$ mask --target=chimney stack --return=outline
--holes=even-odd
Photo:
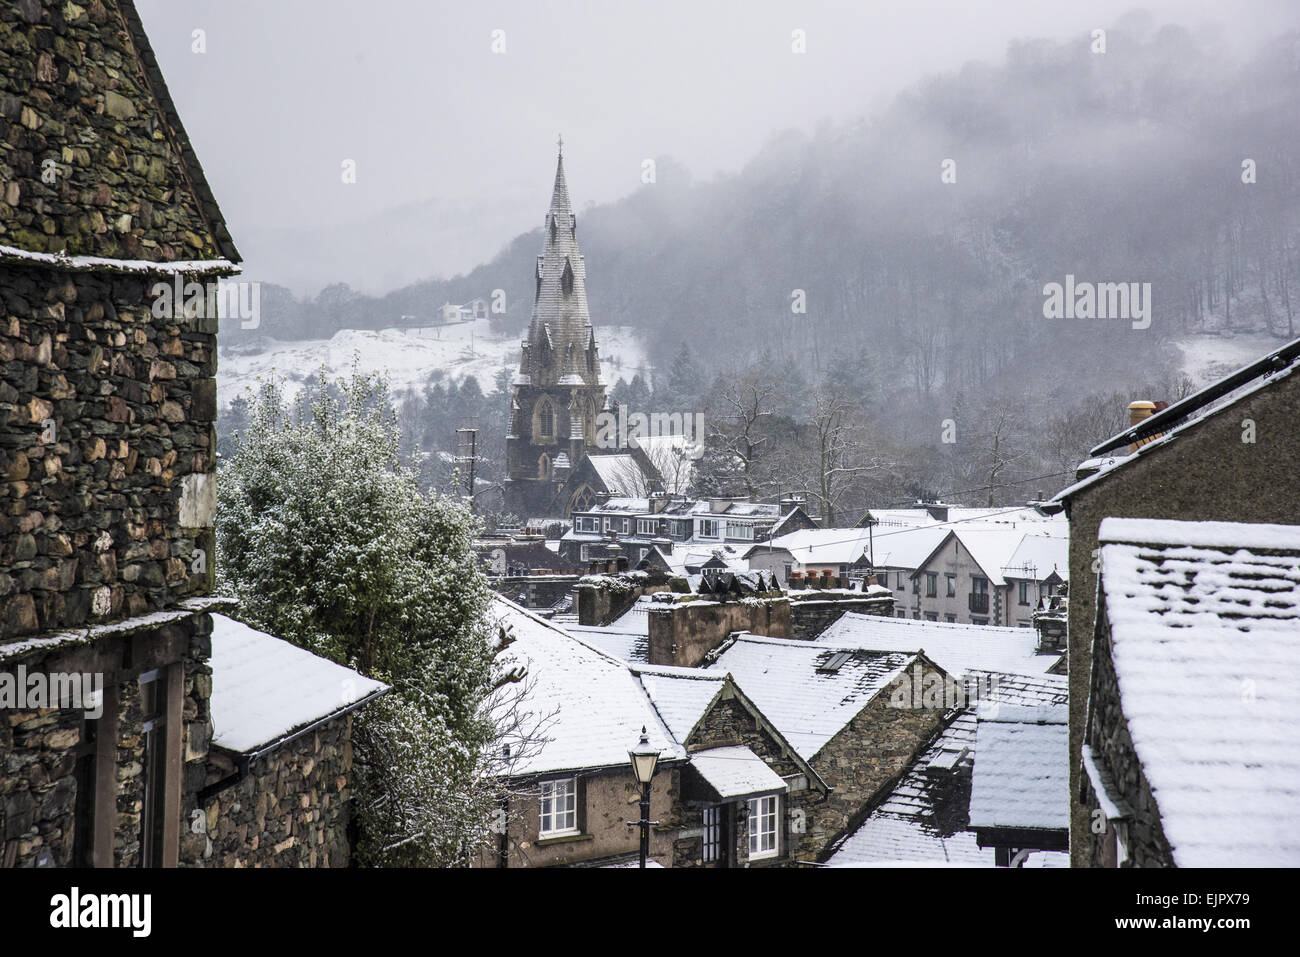
[[[1128,406],[1130,428],[1137,427],[1146,419],[1152,416],[1163,403],[1158,404],[1147,400],[1132,401]],[[1129,447],[1129,454],[1135,453],[1140,446],[1145,444],[1160,436],[1152,436],[1135,443],[1131,443]]]

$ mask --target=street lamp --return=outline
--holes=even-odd
[[[650,744],[645,726],[643,726],[638,746],[628,752],[636,781],[641,785],[640,822],[628,822],[629,826],[635,823],[640,825],[640,868],[646,867],[649,844],[649,830],[652,823],[649,819],[650,805],[650,786],[660,755],[659,750]]]

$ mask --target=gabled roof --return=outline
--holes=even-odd
[[[629,454],[616,453],[612,454],[590,455],[584,460],[589,463],[607,490],[627,495],[647,489],[651,483],[649,477],[644,472],[636,458]]]
[[[1046,673],[1060,658],[1060,653],[1037,655],[1037,635],[1034,629],[926,621],[847,612],[815,639],[818,645],[834,647],[853,647],[873,650],[916,653],[923,650],[927,657],[954,676],[977,670],[1040,675]]]
[[[243,755],[265,751],[313,724],[343,714],[388,691],[389,686],[224,615],[214,614],[210,663],[212,670],[212,692],[210,700],[213,728],[212,744]]]
[[[827,861],[833,865],[896,864],[900,862],[992,867],[996,864],[993,848],[979,848],[974,832],[968,828],[972,769],[978,759],[976,748],[976,708],[963,708],[912,765],[854,832],[842,840]],[[1067,703],[1067,679],[1063,676],[1030,676],[972,671],[971,675],[981,679],[981,687],[989,689],[982,701],[1000,705],[1059,705]]]
[[[1022,706],[999,704],[992,708],[978,710],[969,822],[972,829],[993,828],[1065,830],[1069,827],[1068,745],[1068,705]]]
[[[502,597],[494,596],[492,613],[497,620],[510,628],[515,640],[502,654],[527,669],[528,693],[524,703],[528,711],[540,716],[551,716],[541,729],[543,742],[525,753],[512,769],[513,776],[627,765],[629,748],[636,745],[644,725],[652,744],[660,748],[664,759],[684,759],[685,750],[665,727],[627,664]]]
[[[947,545],[950,540],[955,538],[965,549],[992,584],[998,586],[1004,585],[1003,569],[1007,567],[1026,534],[1018,529],[1008,529],[957,525],[949,528],[948,532],[917,567],[918,571],[928,565]]]
[[[1121,707],[1135,751],[1159,808],[1162,826],[1178,866],[1300,865],[1300,748],[1296,747],[1295,717],[1300,711],[1300,526],[1107,518],[1100,526],[1101,574],[1099,602],[1103,602]]]
[[[828,565],[851,564],[862,558],[869,548],[870,536],[867,529],[849,528],[815,528],[798,530],[753,545],[745,553],[746,558],[769,550],[784,549],[790,553],[794,561],[803,564],[824,564]]]
[[[137,272],[170,259],[194,261],[197,272],[234,273],[240,257],[172,99],[133,0],[119,0],[96,11],[84,4],[23,3],[6,15],[6,38],[27,43],[21,52],[16,42],[6,45],[10,57],[27,57],[32,69],[10,72],[5,91],[34,109],[30,139],[10,144],[38,154],[38,161],[16,173],[11,153],[6,158],[13,187],[21,191],[21,201],[4,212],[12,243],[0,258],[17,263],[47,262],[30,254],[69,252],[54,265],[63,268]],[[151,227],[140,214],[130,215],[126,229],[114,228],[44,235],[32,209],[59,224],[73,223],[88,210],[85,195],[103,189],[104,217],[113,221],[129,212],[124,198],[150,200],[157,205]],[[112,172],[121,162],[108,155],[124,142],[119,130],[127,129],[132,141],[125,144],[128,155],[137,144],[149,143],[149,154],[126,158],[145,162],[149,184],[134,187]],[[62,149],[85,151],[90,157],[71,181],[75,189],[43,183],[39,159],[54,157],[64,176],[73,175],[59,157]],[[88,70],[88,45],[103,45],[94,55],[99,65],[112,64],[111,76],[96,87]],[[52,58],[50,76],[36,69],[38,51]],[[187,232],[202,245],[186,243]]]
[[[1089,460],[1079,467],[1091,467],[1099,469],[1057,493],[1053,503],[1063,503],[1084,489],[1090,487],[1139,457],[1155,454],[1207,418],[1230,408],[1249,396],[1284,381],[1291,375],[1296,358],[1300,356],[1300,339],[1296,339],[1197,392],[1167,407],[1093,448]],[[1127,454],[1127,447],[1135,443],[1142,443],[1135,453]]]
[[[836,648],[802,640],[771,638],[742,633],[722,646],[708,670],[730,673],[762,711],[784,733],[804,760],[810,760],[880,692],[918,657],[913,653],[866,651],[854,648]]]

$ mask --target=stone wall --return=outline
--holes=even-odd
[[[720,701],[705,714],[687,742],[688,751],[717,747],[743,745],[760,757],[779,775],[785,778],[801,778],[803,773],[799,765],[777,739],[773,737],[738,699],[734,697]],[[776,857],[749,862],[748,841],[748,801],[742,801],[722,805],[729,812],[731,867],[789,866],[797,860],[813,860],[806,851],[803,833],[824,806],[824,794],[805,785],[781,795],[781,828],[777,844],[781,853]],[[692,834],[677,841],[677,858],[682,866],[691,859],[691,866],[700,866],[702,839]],[[702,806],[684,806],[682,810],[683,827],[695,829],[702,825]]]
[[[1137,757],[1121,706],[1118,683],[1111,658],[1109,636],[1103,619],[1103,633],[1096,646],[1092,663],[1092,687],[1090,697],[1092,712],[1092,726],[1088,741],[1098,765],[1109,770],[1114,787],[1133,812],[1133,817],[1125,822],[1125,843],[1131,867],[1165,867],[1174,865],[1172,849],[1164,835],[1155,798]],[[1091,825],[1085,833],[1085,866],[1101,866],[1105,863],[1107,831],[1098,835]],[[1091,813],[1101,805],[1086,775],[1080,775],[1079,804],[1085,809],[1089,822],[1102,819]]]
[[[575,588],[579,625],[602,626],[608,624],[629,610],[638,598],[653,591],[663,590],[661,585],[651,585],[649,576],[642,572],[625,575],[601,575],[583,576]]]
[[[351,712],[252,760],[245,770],[240,768],[240,756],[215,748],[208,759],[205,789],[185,815],[180,854],[181,867],[344,867],[348,865],[352,758],[351,745]]]
[[[948,711],[934,708],[890,708],[891,685],[879,693],[843,728],[815,754],[810,763],[832,790],[829,799],[810,816],[808,832],[802,842],[800,854],[820,861],[835,838],[855,826],[881,790],[906,768],[944,726]],[[938,670],[928,666],[922,672],[927,675]]]
[[[810,591],[805,598],[797,593],[790,597],[790,637],[803,640],[814,640],[847,612],[890,617],[894,614],[894,601],[892,596],[869,598],[851,592],[818,594]]]
[[[699,600],[653,607],[648,609],[649,660],[651,664],[695,667],[733,632],[746,631],[765,636],[782,638],[789,637],[791,628],[791,605],[785,598],[773,599],[744,598],[736,601],[720,602]]]
[[[626,824],[639,818],[640,786],[635,782],[630,766],[578,773],[577,823],[580,834],[549,839],[540,837],[540,786],[534,781],[519,785],[508,795],[507,816],[508,867],[566,866],[639,852],[639,829]],[[652,778],[650,818],[659,822],[659,826],[651,829],[650,857],[667,868],[673,864],[673,834],[680,823],[675,809],[679,807],[680,769],[663,765]],[[493,868],[501,865],[498,837],[479,854],[478,865]]]
[[[0,639],[140,614],[174,605],[184,597],[204,593],[210,588],[215,416],[216,321],[153,318],[148,279],[0,264],[0,296],[8,319],[0,321],[0,511]]]
[[[115,726],[111,775],[115,781],[111,849],[113,866],[136,867],[140,864],[145,744],[139,675],[177,661],[183,664],[181,806],[184,821],[203,778],[212,731],[210,713],[211,673],[205,661],[210,657],[211,617],[205,613],[179,616],[161,627],[130,621],[106,628],[99,638],[74,643],[53,653],[7,659],[0,670],[16,673],[19,663],[31,673],[98,673],[103,675],[105,715],[99,719],[86,719],[83,711],[66,707],[28,711],[0,710],[0,833],[5,841],[0,859],[5,866],[86,866],[90,849],[74,856],[76,821],[91,821],[96,813],[93,772],[79,781],[76,762],[99,733]]]
[[[524,576],[497,577],[490,580],[490,586],[495,592],[529,609],[543,609],[550,608],[567,595],[573,592],[579,579],[578,575],[531,575]]]
[[[116,0],[59,3],[19,0],[0,5],[0,226],[0,243],[26,250],[157,261],[214,259],[222,255],[213,237],[228,238],[191,154],[134,12]]]

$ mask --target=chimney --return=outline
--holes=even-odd
[[[649,500],[651,514],[657,514],[663,511],[669,503],[670,498],[667,492],[656,492],[651,494]]]
[[[787,515],[796,508],[804,506],[806,499],[804,495],[797,493],[789,493],[781,497],[779,509],[782,516]]]
[[[941,503],[933,503],[925,506],[927,513],[937,522],[947,522],[949,514],[948,506]]]
[[[1146,419],[1150,417],[1162,406],[1167,406],[1167,403],[1156,403],[1145,400],[1133,401],[1128,406],[1130,428],[1137,427]],[[1158,434],[1144,439],[1138,442],[1129,445],[1129,454],[1135,453],[1139,447],[1159,437]]]

